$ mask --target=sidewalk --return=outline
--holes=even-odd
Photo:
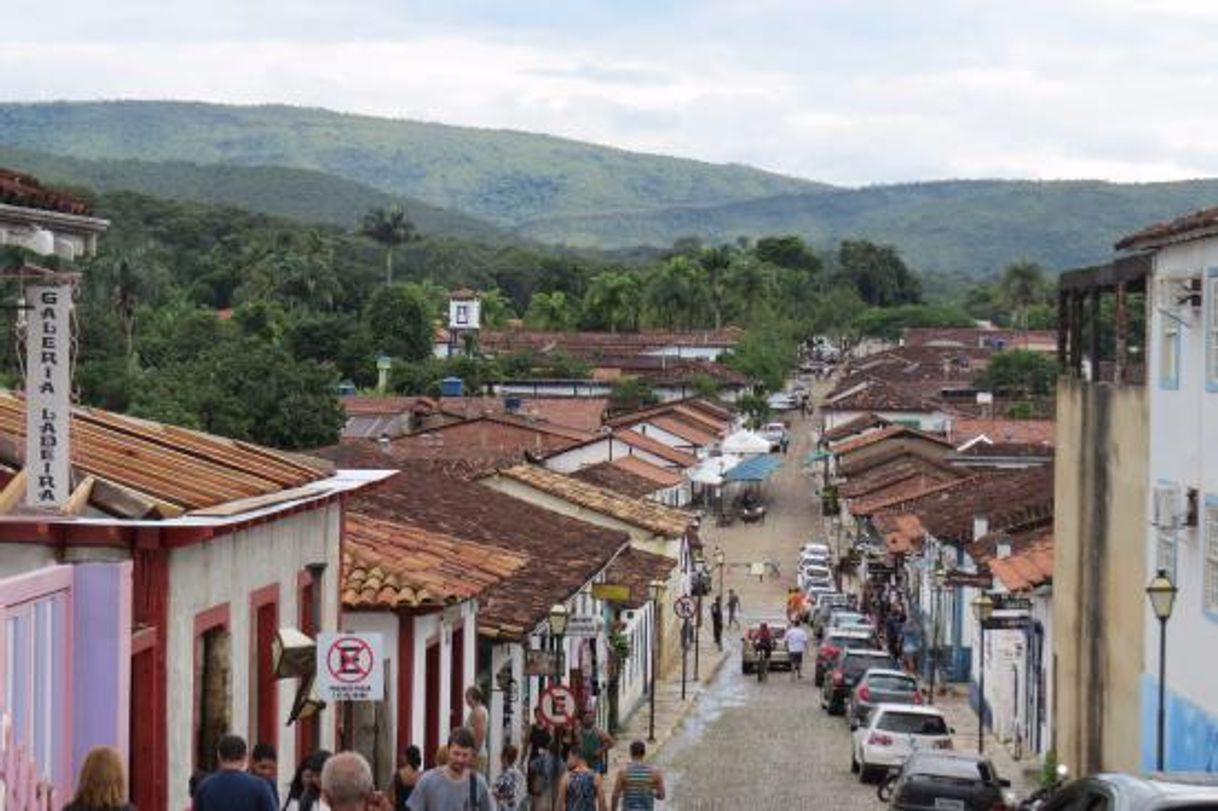
[[[969,703],[967,685],[949,684],[943,694],[935,696],[935,706],[942,711],[950,727],[954,729],[953,740],[957,752],[976,753],[978,746],[978,716]],[[1010,750],[987,729],[984,742],[984,753],[991,761],[1000,777],[1010,780],[1012,789],[1018,797],[1024,797],[1038,787],[1041,768],[1037,757],[1027,754],[1020,760],[1015,760]]]
[[[712,681],[728,656],[727,651],[719,651],[710,637],[709,629],[705,629],[698,652],[700,663],[698,680],[693,679],[694,651],[690,648],[686,701],[681,701],[681,669],[679,665],[664,677],[656,681],[655,741],[647,744],[649,760],[654,758],[677,731],[685,717]],[[608,786],[612,786],[617,769],[629,761],[629,745],[634,739],[648,741],[650,714],[648,697],[642,701],[615,736],[616,744],[609,754]]]

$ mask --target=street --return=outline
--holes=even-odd
[[[786,672],[774,672],[764,685],[740,673],[740,631],[724,631],[730,654],[710,689],[702,697],[658,759],[670,782],[669,809],[749,808],[778,808],[873,809],[881,807],[873,786],[862,786],[850,771],[849,731],[844,719],[827,715],[819,708],[819,693],[808,673],[802,681],[792,681]],[[794,585],[794,564],[799,545],[820,533],[820,520],[807,474],[800,467],[811,446],[809,420],[792,411],[792,441],[784,465],[765,486],[767,513],[766,523],[708,528],[708,547],[722,546],[728,563],[724,586],[741,594],[745,620],[782,618],[787,587]],[[766,560],[780,564],[779,577],[750,577],[748,564]]]

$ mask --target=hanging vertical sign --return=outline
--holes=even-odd
[[[27,287],[30,306],[28,314],[26,380],[27,434],[26,451],[27,505],[41,509],[63,509],[71,493],[69,446],[70,416],[70,369],[72,290],[70,285]]]

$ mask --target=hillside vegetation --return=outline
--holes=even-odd
[[[0,105],[0,144],[78,157],[250,165],[275,165],[324,171],[397,195],[415,197],[437,206],[457,209],[506,225],[542,217],[619,210],[635,211],[684,204],[722,203],[822,187],[817,184],[742,167],[636,153],[540,135],[341,114],[325,110],[278,106],[242,107],[196,103],[123,101]]]
[[[460,212],[439,208],[413,198],[396,196],[344,178],[315,171],[269,166],[198,165],[194,163],[104,159],[81,159],[0,146],[0,166],[33,174],[46,184],[88,187],[98,192],[132,191],[174,200],[234,206],[261,213],[298,220],[349,227],[356,225],[368,209],[401,206],[421,232],[499,243],[516,241],[520,238],[487,221]]]

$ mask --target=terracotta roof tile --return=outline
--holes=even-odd
[[[668,538],[680,538],[694,519],[692,515],[648,500],[625,497],[617,493],[535,465],[520,465],[499,471],[499,475],[525,484],[535,489],[590,510]]]
[[[633,430],[620,430],[613,433],[614,438],[637,449],[648,452],[655,456],[665,459],[683,468],[691,467],[697,463],[697,458],[691,454],[671,448],[663,443],[641,434]]]
[[[1055,420],[974,419],[959,417],[950,420],[947,433],[949,441],[958,448],[977,437],[985,436],[991,441],[997,443],[1011,442],[1016,443],[1026,443],[1053,444],[1055,440]]]
[[[899,425],[891,425],[882,429],[849,439],[830,447],[831,452],[838,456],[844,456],[861,449],[892,439],[903,437],[919,438],[951,449],[951,444],[941,437],[929,434],[907,426]]]
[[[390,455],[399,459],[439,459],[472,461],[484,468],[517,463],[531,454],[540,456],[570,448],[592,439],[593,435],[544,423],[503,415],[490,415],[474,419],[462,420],[431,427],[392,439],[388,449]]]
[[[1037,519],[1027,524],[987,534],[968,546],[967,551],[978,565],[987,567],[1008,591],[1021,591],[1051,582],[1053,574],[1054,550],[1053,521],[1050,517]],[[999,544],[1008,544],[1010,554],[1006,557],[998,557]]]
[[[1213,234],[1218,227],[1218,207],[1212,207],[1191,213],[1172,220],[1158,223],[1147,227],[1121,238],[1114,246],[1116,250],[1126,250],[1157,247],[1172,241],[1191,236],[1203,236]]]
[[[37,179],[30,175],[0,168],[0,203],[25,208],[57,212],[79,216],[92,216],[92,209],[85,200],[66,193],[45,187]]]
[[[892,554],[907,554],[919,548],[925,533],[925,529],[917,515],[909,514],[881,514],[872,518],[873,524],[883,537],[885,541],[886,549]]]
[[[890,482],[865,496],[850,500],[848,509],[851,514],[858,517],[867,516],[889,507],[924,495],[928,495],[956,483],[960,476],[939,475],[916,473],[899,480]]]
[[[743,336],[743,331],[732,326],[721,330],[683,331],[644,331],[629,333],[538,331],[534,330],[483,330],[479,337],[479,345],[488,352],[506,352],[529,351],[545,353],[557,352],[583,359],[597,356],[634,355],[671,346],[691,347],[702,346],[729,348],[735,346]]]
[[[869,413],[851,419],[846,422],[824,432],[820,437],[822,441],[832,443],[869,430],[882,428],[892,425],[890,421],[873,413]]]
[[[822,411],[895,411],[917,413],[932,413],[941,409],[940,405],[928,401],[925,397],[904,391],[893,385],[874,379],[865,379],[855,383],[840,387],[828,395],[822,407]]]
[[[723,432],[729,427],[731,420],[731,413],[711,406],[706,401],[696,398],[683,400],[671,401],[626,413],[607,419],[605,423],[616,428],[627,427],[655,416],[677,416],[706,431],[718,434]]]
[[[541,422],[555,427],[569,429],[588,434],[594,433],[601,427],[609,402],[607,398],[553,397],[521,398],[495,397],[475,397],[449,398],[439,399],[440,408],[446,413],[466,418],[480,417],[488,414],[512,416],[534,422]],[[519,402],[519,409],[514,412],[507,412],[507,399],[514,399]]]
[[[545,620],[552,605],[571,596],[596,575],[629,544],[629,535],[561,515],[479,484],[408,466],[374,490],[364,492],[350,501],[348,509],[370,517],[414,525],[422,529],[479,543],[528,557],[525,565],[486,589],[480,597],[479,630],[481,634],[518,639]],[[370,456],[368,467],[382,467],[383,453]],[[359,461],[356,453],[347,453],[348,462]]]
[[[349,609],[391,609],[441,605],[474,598],[491,586],[525,566],[529,559],[525,555],[423,529],[412,525],[375,518],[348,510],[344,519],[342,585],[343,606]]]
[[[852,476],[838,488],[838,495],[844,498],[858,498],[866,496],[890,485],[916,475],[938,478],[943,481],[958,478],[963,474],[947,465],[939,463],[921,456],[906,454],[898,456],[890,461]]]
[[[1020,330],[974,327],[976,328],[906,328],[902,334],[903,347],[920,347],[924,346],[945,347],[963,347],[989,349],[1012,348],[1022,348],[1036,346],[1047,346],[1056,348],[1057,338],[1056,332],[1051,330]]]
[[[429,412],[436,408],[437,402],[434,398],[414,396],[378,396],[351,395],[340,397],[339,401],[348,416],[368,416],[397,415],[420,411]]]
[[[671,558],[630,547],[625,550],[609,565],[605,575],[605,582],[624,585],[630,588],[631,598],[625,605],[636,609],[649,601],[649,585],[651,581],[656,580],[667,582],[673,569],[677,566],[677,561]]]
[[[651,480],[656,486],[665,488],[678,486],[684,482],[684,476],[678,472],[652,464],[636,456],[631,455],[614,459],[608,463],[637,476]]]
[[[648,420],[649,423],[688,442],[694,447],[706,447],[714,444],[717,439],[715,434],[701,430],[680,419],[666,416],[658,416]]]

